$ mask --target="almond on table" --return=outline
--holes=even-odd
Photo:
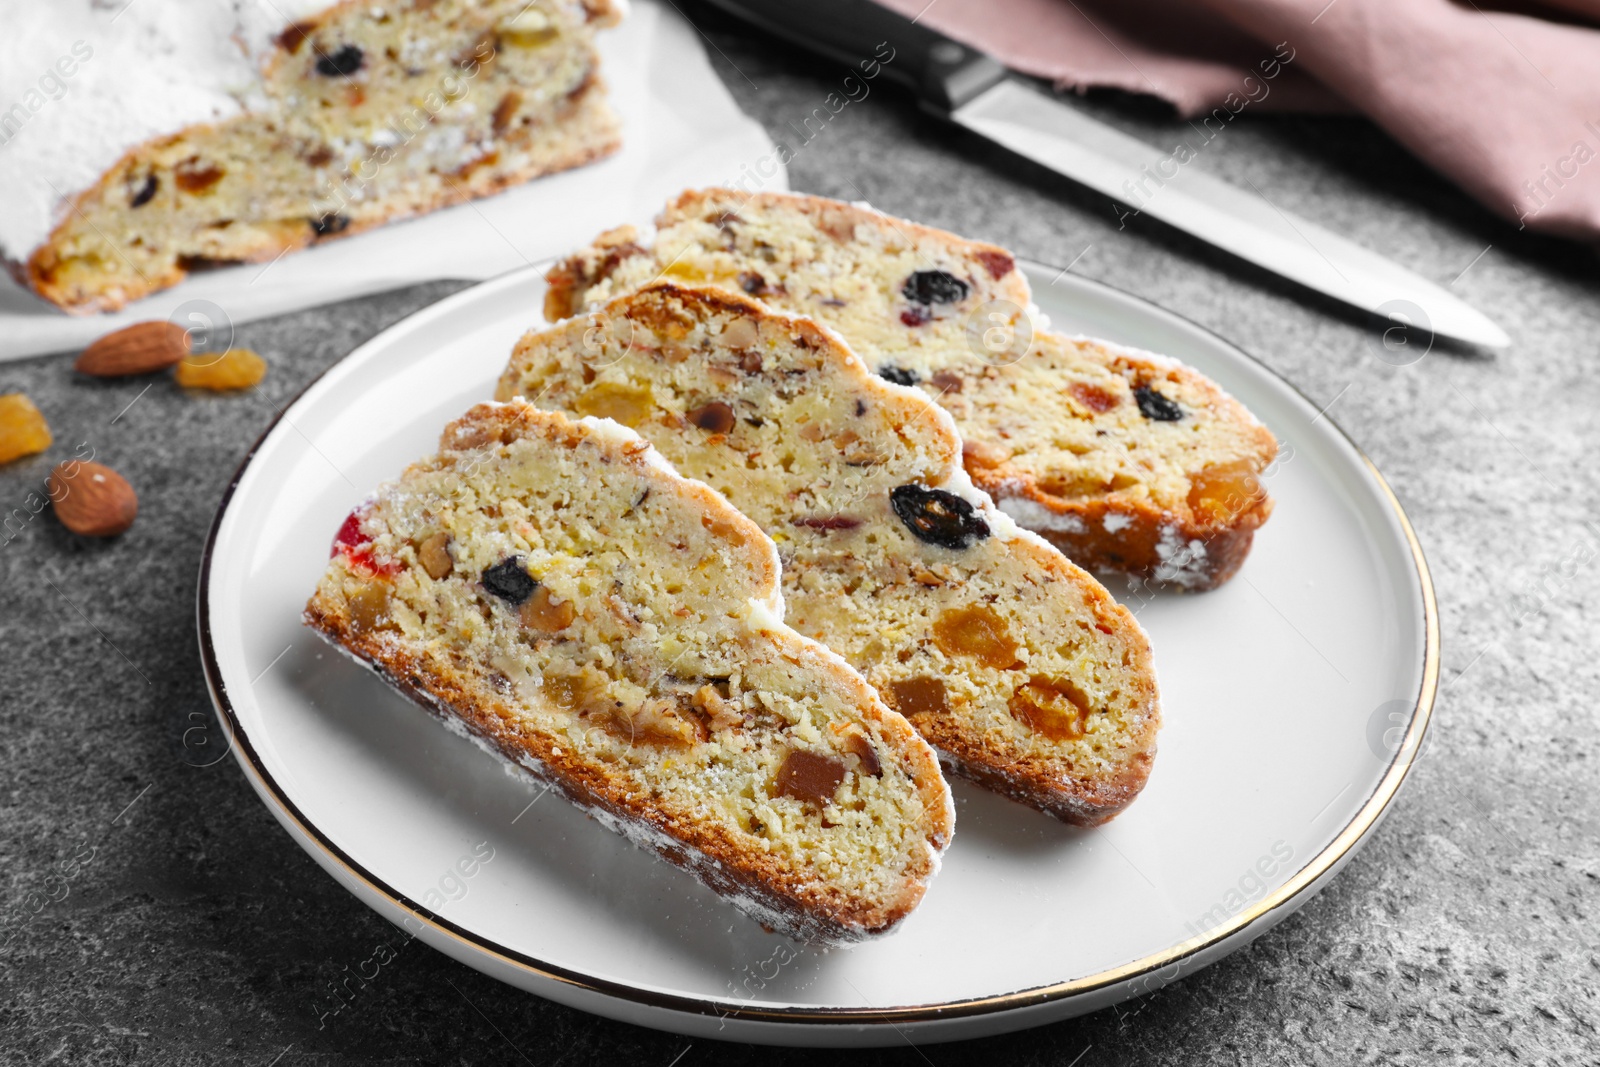
[[[131,485],[120,475],[99,463],[72,460],[57,465],[47,479],[47,491],[57,518],[68,529],[82,536],[110,537],[119,535],[131,527],[138,513],[138,498]]]
[[[149,321],[134,324],[101,337],[88,346],[73,365],[81,373],[96,377],[119,377],[151,373],[174,365],[189,355],[191,347],[189,336],[185,328],[169,321]]]

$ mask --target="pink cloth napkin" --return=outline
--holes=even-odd
[[[1480,8],[1469,0],[1288,0],[933,0],[878,0],[1025,73],[1050,80],[1060,88],[1110,87],[1165,98],[1187,119],[1223,111],[1219,123],[1242,111],[1360,111],[1494,212],[1533,230],[1600,241],[1600,28],[1600,0],[1550,0],[1527,11]]]

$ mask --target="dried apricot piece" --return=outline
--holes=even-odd
[[[630,428],[639,426],[655,410],[655,401],[650,387],[607,381],[595,383],[576,399],[574,406],[580,414],[600,418],[609,418]]]
[[[216,391],[229,391],[253,387],[265,377],[267,365],[259,355],[248,349],[233,348],[221,354],[205,353],[190,355],[177,364],[175,372],[176,381],[180,386]]]
[[[225,171],[213,164],[203,161],[197,156],[192,156],[176,165],[173,172],[175,183],[179,189],[187,193],[198,195],[208,192],[224,177]]]
[[[986,667],[999,670],[1010,669],[1018,663],[1018,645],[1010,634],[1006,621],[990,608],[982,605],[974,605],[970,607],[947,609],[933,625],[934,644],[947,655],[970,657]]]
[[[1092,383],[1084,382],[1075,382],[1067,387],[1067,392],[1076,400],[1091,412],[1097,414],[1104,413],[1118,406],[1121,398],[1105,389]]]
[[[1259,478],[1250,463],[1244,459],[1206,468],[1191,476],[1191,488],[1187,498],[1189,506],[1202,521],[1226,523],[1258,504],[1266,495]]]
[[[1073,740],[1084,736],[1090,711],[1089,700],[1079,688],[1068,680],[1035,677],[1015,689],[1008,705],[1012,716],[1036,732],[1053,741]]]
[[[52,442],[53,438],[44,417],[29,397],[19,392],[0,396],[0,464],[44,451]]]

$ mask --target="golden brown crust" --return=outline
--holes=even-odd
[[[982,261],[990,277],[998,280],[1015,274],[1020,286],[1003,295],[1028,298],[1026,283],[1016,269],[1014,256],[1005,248],[990,243],[962,237],[934,227],[888,216],[871,208],[820,196],[792,193],[759,192],[747,194],[715,187],[697,190],[686,190],[669,203],[661,216],[664,221],[675,213],[688,213],[699,205],[730,196],[738,199],[742,206],[758,211],[779,208],[799,211],[813,217],[820,230],[846,239],[855,226],[887,227],[907,242],[926,240],[949,246],[962,256]]]
[[[458,676],[355,631],[345,613],[329,611],[326,604],[314,601],[306,608],[305,621],[331,643],[358,658],[404,695],[437,717],[453,717],[476,737],[490,744],[503,758],[556,790],[568,801],[645,833],[634,838],[668,861],[691,874],[722,896],[746,896],[785,918],[785,932],[799,940],[823,944],[847,943],[889,930],[917,907],[938,864],[935,858],[910,873],[900,897],[886,904],[865,909],[836,891],[814,882],[799,883],[777,859],[748,850],[715,824],[670,815],[643,802],[622,776],[607,773],[602,765],[582,762],[538,734],[518,730],[514,710],[505,704],[485,705],[482,695],[462,685]],[[900,739],[929,811],[946,812],[938,766],[931,754],[916,751]],[[943,820],[931,828],[929,840],[942,849],[953,833],[953,823]],[[874,716],[886,733],[913,733],[899,716]],[[799,657],[815,654],[802,648]]]
[[[870,903],[784,864],[778,856],[750,848],[717,823],[671,810],[640,793],[640,784],[601,760],[584,758],[570,746],[529,727],[510,701],[473,683],[466,673],[436,657],[411,654],[401,643],[356,626],[341,602],[320,590],[306,606],[305,621],[329,641],[373,668],[397,689],[436,715],[454,719],[509,761],[552,786],[569,799],[626,830],[632,838],[725,895],[748,898],[780,919],[783,931],[800,939],[825,943],[851,942],[887,930],[907,915],[920,900],[953,833],[953,814],[935,755],[903,718],[883,705],[874,690],[826,649],[786,629],[762,631],[772,646],[764,652],[800,666],[821,683],[841,690],[881,739],[916,786],[927,820],[923,828],[929,847],[905,874],[894,898]],[[775,593],[779,577],[768,541],[758,528],[705,485],[679,478],[650,463],[648,447],[641,440],[621,460],[699,505],[715,523],[719,536],[749,547],[754,568],[744,580]],[[445,430],[441,447],[459,450],[538,435],[571,446],[588,431],[564,418],[519,404],[480,405]]]
[[[556,322],[576,314],[583,309],[584,292],[601,279],[608,276],[626,259],[650,254],[636,242],[639,236],[637,229],[629,224],[603,233],[587,248],[555,264],[546,274],[547,290],[542,311],[547,321]]]
[[[990,243],[966,239],[932,227],[890,217],[868,208],[823,197],[789,193],[740,193],[716,187],[682,192],[668,204],[657,218],[657,225],[668,226],[675,216],[697,212],[703,205],[729,198],[737,199],[742,207],[758,210],[782,207],[812,216],[819,228],[843,240],[856,225],[891,227],[895,234],[908,242],[937,242],[957,250],[961,256],[981,261],[992,278],[1003,283],[995,297],[1011,301],[1020,309],[1031,301],[1027,285],[1010,251]],[[640,234],[630,225],[604,232],[588,247],[557,263],[546,275],[548,285],[543,314],[552,323],[582,311],[587,290],[610,275],[626,259],[651,254],[637,242]]]

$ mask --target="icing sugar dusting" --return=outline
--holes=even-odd
[[[1034,500],[1016,497],[1005,497],[998,502],[999,508],[1019,525],[1030,530],[1079,534],[1087,532],[1083,520],[1075,514],[1055,512]]]
[[[218,122],[264,105],[260,63],[271,51],[274,38],[288,24],[330,7],[328,0],[146,0],[112,4],[87,0],[50,0],[49,4],[10,0],[1,6],[9,24],[0,39],[0,186],[7,194],[6,210],[0,213],[0,255],[23,261],[66,215],[71,198],[91,186],[131,148],[196,123]]]
[[[1187,588],[1205,588],[1209,581],[1206,563],[1207,553],[1204,542],[1196,539],[1185,543],[1176,524],[1162,525],[1160,537],[1156,546],[1159,562],[1153,577],[1159,582],[1168,582]]]
[[[1104,530],[1109,534],[1114,534],[1128,527],[1133,523],[1132,517],[1123,513],[1110,512],[1103,517],[1102,523]]]

